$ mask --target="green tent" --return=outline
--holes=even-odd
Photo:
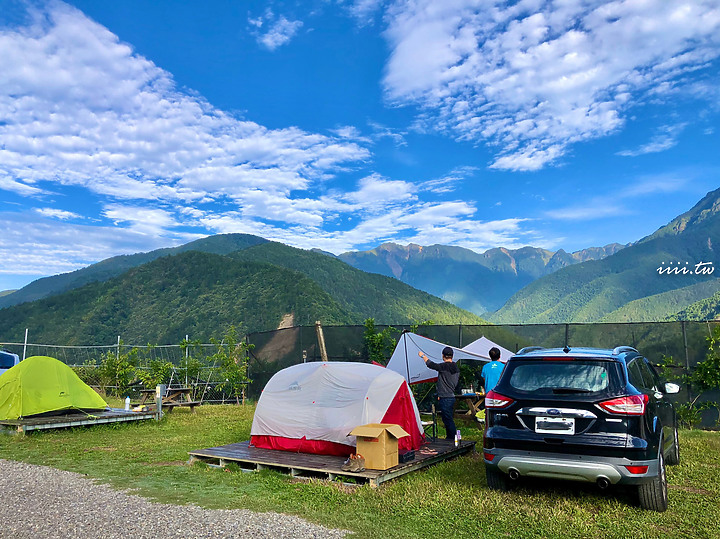
[[[85,410],[97,410],[107,408],[107,403],[94,390],[83,382],[71,368],[54,358],[43,356],[33,356],[22,361],[0,376],[0,420],[9,420],[57,411],[78,409]]]

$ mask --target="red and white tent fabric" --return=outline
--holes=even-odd
[[[449,345],[409,332],[405,332],[401,336],[390,360],[387,365],[387,369],[397,372],[411,384],[433,381],[437,379],[437,372],[426,367],[423,359],[419,356],[419,352],[426,354],[431,361],[438,363],[442,362],[442,350]],[[488,362],[489,358],[469,351],[451,346],[454,352],[453,361],[457,362],[464,359]]]
[[[515,354],[485,337],[483,336],[478,339],[462,348],[465,351],[474,353],[483,357],[489,359],[489,350],[493,347],[497,347],[501,352],[500,361],[505,364],[509,358]]]
[[[419,449],[425,439],[417,405],[405,379],[395,372],[372,364],[340,362],[311,362],[297,365],[281,370],[270,379],[259,398],[251,430],[250,444],[256,447],[309,453],[345,456],[355,452],[356,439],[348,434],[357,426],[372,423],[385,423],[398,424],[411,435],[399,440],[399,449]]]

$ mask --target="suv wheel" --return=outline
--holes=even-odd
[[[494,468],[486,467],[486,478],[488,487],[493,490],[505,491],[509,490],[509,479],[507,475],[500,471]]]
[[[638,492],[640,504],[643,509],[661,512],[665,511],[668,505],[667,488],[667,482],[664,457],[661,450],[658,459],[658,475],[650,482],[638,486]]]
[[[675,426],[674,432],[674,436],[673,445],[670,454],[668,455],[667,462],[668,465],[677,465],[680,463],[679,446],[679,441],[678,430]]]

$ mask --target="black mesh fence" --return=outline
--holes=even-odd
[[[718,322],[697,322],[615,323],[524,325],[424,325],[419,327],[397,326],[390,327],[390,334],[396,341],[404,330],[411,330],[437,341],[461,348],[483,336],[512,351],[531,345],[547,347],[587,347],[610,348],[621,345],[628,345],[636,348],[656,365],[671,357],[678,365],[678,374],[691,372],[697,364],[705,359],[708,351],[708,338]],[[138,346],[123,344],[87,347],[12,343],[0,343],[3,348],[20,356],[49,355],[75,367],[98,365],[106,354],[123,354],[135,349],[139,359],[138,368],[149,368],[152,361],[166,361],[174,365],[172,376],[174,383],[197,387],[197,396],[211,402],[227,402],[233,400],[223,388],[223,377],[217,365],[212,362],[212,356],[217,350],[217,344],[194,344],[188,347],[177,345],[155,346]],[[248,359],[248,375],[251,381],[247,389],[247,396],[256,399],[272,375],[286,367],[306,361],[321,361],[321,354],[316,326],[301,326],[247,335],[247,342],[252,345]],[[368,352],[365,348],[365,326],[326,326],[322,328],[329,361],[369,361]],[[189,358],[197,358],[203,365],[202,374],[195,370],[191,377],[182,363]],[[720,391],[704,393],[700,400],[720,402]],[[717,420],[718,410],[707,410],[703,419],[704,425]],[[686,402],[697,395],[683,388],[677,402]],[[392,354],[392,348],[387,348],[386,359]],[[382,331],[389,326],[377,326],[376,331]]]

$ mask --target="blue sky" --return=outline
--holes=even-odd
[[[303,248],[318,248],[337,253],[374,247],[384,242],[460,245],[480,252],[493,247],[518,248],[527,245],[569,251],[641,239],[694,205],[707,192],[719,187],[720,51],[720,1],[629,1],[356,0],[284,2],[125,0],[121,2],[0,0],[0,273],[0,290],[20,287],[41,276],[70,271],[111,256],[180,244],[211,234],[237,232],[254,234]]]

